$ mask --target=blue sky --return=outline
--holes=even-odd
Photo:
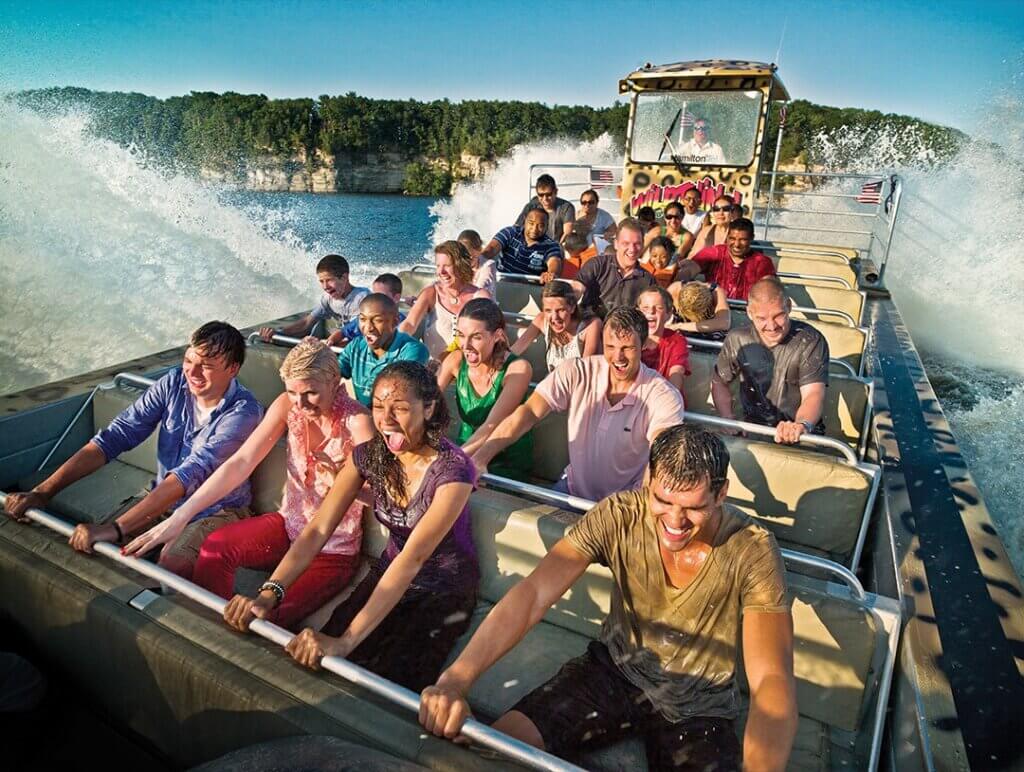
[[[64,2],[0,0],[0,90],[65,84],[166,96],[196,90],[255,92],[274,96],[313,96],[354,91],[368,96],[394,98],[486,98],[535,99],[546,103],[606,105],[615,100],[617,79],[647,61],[658,63],[709,57],[774,60],[785,25],[780,71],[792,95],[823,104],[864,107],[909,114],[972,131],[984,123],[985,104],[1021,85],[1024,68],[1024,1],[999,2],[751,2],[731,0],[728,12],[714,13],[715,3],[577,1],[444,3],[406,0],[345,2],[235,0],[159,2]],[[686,10],[693,7],[707,8],[698,16]]]

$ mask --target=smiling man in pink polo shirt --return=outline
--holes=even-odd
[[[641,351],[648,329],[646,318],[635,308],[619,307],[605,318],[603,333],[604,354],[564,361],[543,380],[525,403],[498,425],[473,458],[479,472],[483,475],[490,460],[524,434],[551,412],[568,412],[569,466],[555,488],[573,495],[597,501],[615,492],[639,488],[642,484],[651,442],[662,431],[683,421],[684,403],[681,393],[658,373],[642,364]]]

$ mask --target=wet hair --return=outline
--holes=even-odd
[[[234,326],[222,321],[211,321],[202,325],[191,334],[188,346],[202,351],[202,355],[213,358],[223,357],[227,366],[236,365],[240,366],[244,363],[246,348],[245,341],[242,335]]]
[[[754,234],[754,226],[751,220],[745,217],[741,217],[729,223],[728,228],[729,231],[745,231],[753,240]]]
[[[670,318],[667,320],[671,322],[671,316],[674,311],[674,303],[670,294],[665,288],[659,285],[655,285],[647,288],[641,292],[637,299],[637,307],[639,310],[639,299],[645,295],[650,294],[658,294],[663,302],[664,307]]]
[[[282,381],[293,380],[316,380],[337,385],[340,379],[340,370],[338,358],[325,342],[312,336],[307,336],[291,349],[280,366],[279,373]]]
[[[388,288],[388,292],[393,295],[401,295],[403,288],[403,283],[400,277],[392,273],[382,273],[374,279],[374,283],[384,284]]]
[[[582,312],[579,305],[579,299],[572,287],[568,282],[562,281],[552,281],[544,285],[541,295],[543,306],[543,299],[548,298],[557,298],[565,300],[568,305],[573,309],[571,317],[574,321],[579,322],[582,318]]]
[[[493,333],[502,332],[495,344],[489,365],[496,370],[504,360],[505,354],[510,348],[508,340],[504,315],[500,307],[493,300],[486,298],[474,298],[466,303],[458,315],[459,319],[466,319],[484,323],[488,332]]]
[[[671,202],[665,206],[663,211],[666,215],[671,209],[675,209],[679,210],[680,214],[685,214],[685,209],[681,203],[677,200]]]
[[[748,307],[751,302],[770,302],[781,299],[789,307],[789,299],[785,291],[784,286],[780,280],[774,276],[769,276],[761,279],[754,283],[751,287],[748,294]]]
[[[453,271],[458,279],[465,284],[471,284],[474,274],[474,269],[472,263],[472,258],[465,246],[457,241],[447,240],[436,246],[434,250],[435,254],[445,254],[452,260]]]
[[[483,249],[483,241],[477,230],[467,229],[460,232],[456,240],[472,249],[479,251]]]
[[[345,258],[337,254],[328,254],[321,259],[317,264],[316,269],[317,273],[325,272],[339,278],[343,278],[348,276],[350,272],[349,264]]]
[[[618,233],[621,233],[625,230],[630,230],[637,233],[643,237],[646,231],[637,218],[628,217],[621,220],[618,225]]]
[[[604,321],[604,329],[609,330],[619,337],[635,334],[641,346],[648,337],[648,321],[639,310],[625,306],[620,306],[609,312]]]
[[[397,304],[392,297],[382,293],[369,293],[360,301],[359,306],[360,310],[372,304],[376,304],[382,307],[386,313],[393,315],[397,318],[399,309]]]
[[[399,360],[386,366],[374,380],[373,393],[385,381],[397,381],[404,384],[410,396],[421,401],[426,406],[433,402],[434,408],[432,414],[426,417],[424,425],[424,443],[435,450],[440,450],[442,441],[445,437],[450,418],[446,401],[437,384],[436,379],[425,366],[413,361]],[[375,494],[384,493],[395,501],[405,500],[408,480],[401,462],[390,450],[384,437],[379,431],[375,431],[374,437],[367,443],[365,475]]]
[[[704,428],[689,424],[678,424],[661,432],[651,445],[649,460],[650,476],[672,491],[692,490],[704,482],[708,482],[711,494],[717,497],[726,481],[730,457],[728,450],[720,437]]]
[[[715,293],[707,283],[692,281],[683,285],[679,291],[675,304],[675,310],[679,317],[688,322],[696,322],[709,320],[714,317],[716,302]]]
[[[668,236],[658,236],[653,239],[648,247],[648,252],[655,247],[658,246],[665,248],[671,261],[672,256],[676,251],[676,246]]]
[[[537,179],[534,186],[535,190],[542,188],[549,188],[553,190],[558,189],[555,180],[551,174],[542,174]]]
[[[636,216],[636,220],[646,220],[655,221],[657,217],[655,210],[650,206],[644,206],[639,209]]]

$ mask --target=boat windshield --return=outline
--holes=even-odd
[[[667,163],[674,159],[692,166],[749,166],[753,159],[758,122],[763,94],[758,90],[731,91],[681,91],[640,93],[637,98],[630,155],[632,161],[642,163]]]

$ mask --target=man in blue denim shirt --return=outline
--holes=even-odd
[[[140,530],[190,496],[243,443],[261,419],[262,409],[253,394],[234,380],[245,357],[245,342],[238,330],[223,321],[208,322],[193,333],[182,366],[166,374],[51,475],[30,492],[9,495],[4,509],[13,519],[23,519],[27,507],[44,507],[55,494],[143,442],[159,426],[157,475],[147,494],[126,501],[107,523],[78,524],[68,542],[76,549],[88,553],[96,541],[118,542]],[[252,493],[248,480],[214,505],[198,514],[177,540],[161,553],[161,564],[188,578],[202,542],[214,529],[247,515]]]

